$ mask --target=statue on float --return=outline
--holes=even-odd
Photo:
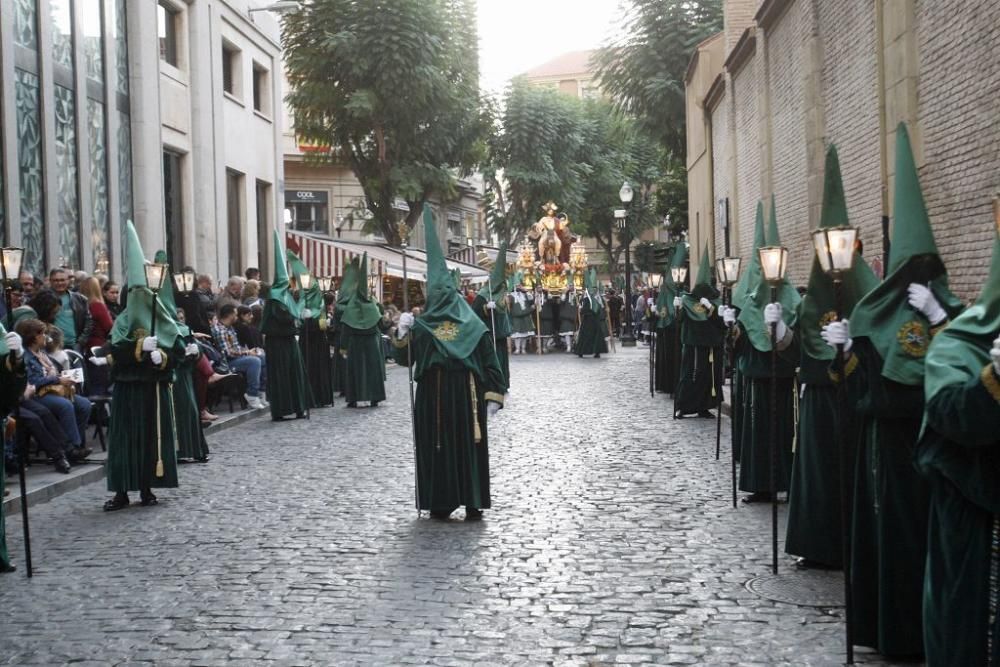
[[[579,238],[570,231],[570,221],[566,213],[557,213],[558,207],[555,203],[550,201],[543,206],[545,215],[534,224],[527,233],[527,238],[532,242],[524,241],[519,250],[518,268],[523,273],[526,286],[530,289],[537,285],[550,292],[560,293],[572,285],[582,289],[587,265],[586,251]]]

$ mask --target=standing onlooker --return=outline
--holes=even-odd
[[[245,277],[247,281],[257,281],[259,284],[260,278],[260,270],[255,267],[251,267],[246,269],[245,273]]]
[[[116,282],[109,280],[102,287],[102,292],[103,300],[112,318],[116,318],[121,311],[121,306],[119,302],[120,294],[120,286]]]
[[[217,313],[221,314],[221,309],[228,304],[237,307],[242,304],[242,297],[244,285],[246,281],[243,277],[235,275],[230,277],[224,290],[218,297],[215,302],[215,308]]]
[[[91,333],[93,324],[87,299],[79,294],[69,291],[69,276],[65,269],[58,268],[52,270],[49,275],[50,287],[60,302],[61,309],[56,313],[54,323],[63,333],[66,347],[80,351],[85,350],[85,344]]]
[[[106,344],[113,324],[112,316],[105,302],[97,280],[93,277],[89,277],[81,281],[79,293],[87,299],[90,314],[93,320],[93,326],[89,336],[84,344],[84,349],[88,350],[92,347],[101,347]]]
[[[22,270],[19,276],[19,281],[21,285],[25,301],[29,300],[39,286],[39,282],[33,274],[26,270]]]

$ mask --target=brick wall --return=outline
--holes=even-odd
[[[735,148],[737,176],[736,181],[738,226],[739,242],[734,247],[745,254],[752,248],[756,205],[761,196],[759,171],[761,167],[760,150],[758,140],[758,108],[756,61],[750,60],[733,78],[732,94],[735,107],[734,119],[736,134]]]
[[[712,111],[711,119],[712,129],[711,143],[713,150],[713,165],[714,199],[730,198],[731,218],[735,211],[735,204],[730,179],[731,168],[729,147],[730,143],[729,107],[730,101],[727,93],[717,104]],[[716,256],[722,256],[725,248],[724,231],[720,225],[715,225],[715,240]],[[737,238],[731,238],[731,251],[736,252],[740,251]]]
[[[753,24],[753,19],[761,0],[724,0],[724,29],[727,55],[739,40],[745,30]]]
[[[918,107],[924,142],[924,164],[921,170],[921,179],[938,246],[948,268],[952,289],[963,298],[976,296],[988,273],[993,237],[991,199],[1000,189],[1000,67],[996,48],[1000,41],[1000,4],[994,0],[979,0],[956,3],[944,3],[921,0],[917,3],[916,18],[919,60]]]

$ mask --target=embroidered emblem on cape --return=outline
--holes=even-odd
[[[820,317],[819,324],[820,329],[833,322],[837,319],[835,311],[828,311]]]
[[[454,322],[446,321],[433,330],[433,335],[439,340],[447,342],[455,341],[459,334],[459,328]]]
[[[703,304],[699,303],[693,306],[694,313],[703,314],[707,313],[707,309],[705,308]]]
[[[659,318],[666,318],[668,315],[666,307],[661,307],[656,313]]]
[[[928,336],[926,329],[922,323],[915,321],[911,321],[904,324],[897,333],[897,338],[904,352],[911,357],[920,358],[926,355],[929,344]]]

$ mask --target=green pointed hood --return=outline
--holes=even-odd
[[[700,260],[698,274],[691,291],[682,296],[682,306],[688,318],[695,321],[704,321],[708,319],[710,314],[700,302],[701,298],[707,298],[712,301],[715,308],[713,312],[717,312],[719,304],[719,292],[712,284],[712,268],[709,259],[709,253],[707,243]]]
[[[289,289],[289,277],[286,262],[286,256],[285,245],[276,229],[273,233],[274,245],[274,256],[275,276],[268,295],[268,301],[286,310],[295,318],[299,318],[301,314],[301,306],[294,298]]]
[[[893,202],[894,220],[889,271],[885,280],[857,302],[849,320],[853,338],[868,338],[882,357],[882,377],[911,386],[921,385],[924,380],[924,361],[931,340],[930,323],[923,314],[909,306],[907,288],[912,283],[926,284],[951,318],[961,311],[961,302],[949,289],[945,267],[938,254],[922,194],[906,126],[901,123],[897,129],[895,168],[896,185]]]
[[[355,268],[349,282],[347,272],[341,287],[338,307],[341,311],[341,322],[354,329],[363,330],[371,329],[377,325],[382,316],[381,312],[377,304],[373,301],[368,293],[368,257],[366,252],[356,264],[352,261]]]
[[[337,306],[338,310],[345,306],[353,296],[357,293],[358,277],[360,258],[354,257],[347,262],[344,268],[343,273],[337,295]]]
[[[506,261],[508,244],[505,240],[500,246],[498,251],[496,260],[490,274],[490,278],[488,282],[484,283],[478,294],[486,300],[494,300],[500,307],[507,289],[506,272]],[[492,286],[492,294],[489,293]]]
[[[430,337],[438,351],[449,359],[466,363],[471,370],[474,365],[468,362],[482,339],[490,330],[459,292],[447,267],[438,239],[432,212],[429,206],[425,204],[423,212],[427,268],[426,285],[426,301],[424,311],[414,324],[414,329]]]
[[[1000,328],[1000,233],[994,239],[990,273],[975,304],[960,314],[943,330],[935,336],[930,346],[926,360],[925,397],[930,402],[943,388],[956,384],[964,384],[976,378],[987,365],[991,364],[990,350]]]
[[[760,352],[770,352],[772,347],[769,329],[764,320],[764,309],[770,302],[770,286],[764,279],[763,271],[760,266],[759,257],[755,251],[754,260],[751,264],[751,270],[756,269],[755,275],[750,277],[757,279],[751,290],[747,295],[739,315],[739,321],[744,327],[751,343]],[[783,306],[783,320],[788,326],[794,322],[801,297],[786,277],[778,286],[775,300]],[[775,197],[771,197],[771,216],[765,241],[767,246],[780,246],[781,242],[776,219]]]
[[[154,299],[152,291],[146,287],[145,268],[146,260],[134,225],[129,221],[126,226],[125,248],[126,252],[126,278],[128,289],[127,304],[123,312],[116,318],[112,331],[112,344],[135,341],[137,337],[148,335],[152,328]],[[157,297],[156,323],[155,332],[160,348],[171,349],[178,337],[182,335],[178,324],[167,310],[163,302]],[[169,276],[165,282],[169,289],[170,285]]]
[[[836,315],[836,303],[834,283],[822,269],[818,260],[814,256],[806,295],[800,303],[796,320],[792,325],[799,337],[802,355],[818,360],[829,361],[834,358],[834,350],[823,341],[820,334],[824,325],[834,320]],[[820,227],[825,228],[849,225],[846,203],[836,147],[832,145],[827,149]],[[842,316],[847,317],[860,299],[878,285],[878,279],[861,256],[857,255],[851,270],[843,276],[841,285],[842,305]]]
[[[179,322],[177,311],[176,300],[174,290],[174,284],[172,279],[173,267],[171,266],[163,287],[158,295],[158,299],[172,319],[177,322],[178,329],[182,337],[187,338],[190,334],[190,327]],[[161,264],[169,264],[167,253],[163,250],[158,250],[154,257],[154,262]]]
[[[585,295],[590,304],[591,310],[598,315],[602,315],[604,310],[604,301],[600,291],[596,268],[592,267],[584,274]]]
[[[764,214],[763,202],[758,201],[756,212],[753,248],[743,263],[744,269],[732,291],[731,303],[734,307],[742,309],[746,299],[755,288],[758,283],[761,272],[761,268],[757,249],[766,245]]]
[[[460,269],[456,268],[451,271],[451,272],[455,285],[456,289],[461,290],[462,282],[462,277]]]
[[[657,328],[665,328],[673,324],[675,320],[675,311],[673,303],[674,298],[681,295],[680,287],[673,282],[672,269],[683,266],[687,261],[687,246],[683,241],[676,244],[672,259],[664,274],[656,302],[657,316]]]
[[[314,317],[320,317],[325,311],[325,307],[322,294],[317,280],[313,277],[309,288],[302,291],[299,302],[300,307],[309,309],[313,311]],[[306,274],[312,275],[308,268],[302,261],[297,254],[290,250],[286,250],[286,255],[288,263],[294,275],[299,276]]]

